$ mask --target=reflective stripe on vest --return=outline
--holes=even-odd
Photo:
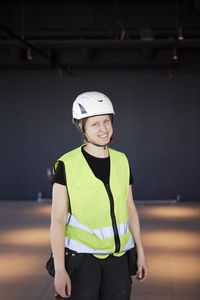
[[[102,250],[94,249],[84,244],[70,238],[66,237],[65,238],[65,247],[75,251],[77,251],[77,249],[79,249],[79,253],[87,253],[100,255],[107,254],[111,254],[114,252],[103,251],[103,253],[102,254]],[[119,253],[124,252],[134,247],[135,245],[132,237],[130,237],[130,238],[124,247]]]
[[[113,228],[112,226],[104,227],[103,227],[99,229],[91,229],[77,220],[77,218],[69,213],[68,212],[67,223],[66,221],[67,225],[69,225],[78,228],[96,235],[98,238],[102,240],[114,236]],[[118,224],[117,227],[119,235],[120,236],[128,232],[129,232],[129,223],[128,221],[121,224]]]

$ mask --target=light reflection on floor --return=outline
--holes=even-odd
[[[48,217],[51,213],[51,206],[50,204],[46,204],[44,207],[44,204],[38,204],[35,208],[31,208],[30,210],[31,214],[35,215],[39,215],[43,216],[47,215]]]
[[[11,253],[9,254],[1,254],[0,263],[1,269],[4,270],[0,277],[1,281],[1,283],[5,283],[9,281],[9,280],[13,280],[13,282],[16,278],[18,281],[21,277],[23,279],[24,277],[31,276],[34,274],[36,277],[39,268],[40,266],[40,260],[38,259],[38,255],[34,254],[27,254],[23,253],[21,256],[19,253]]]
[[[150,230],[146,232],[143,233],[143,239],[148,250],[154,249],[157,252],[161,250],[173,249],[177,252],[178,251],[182,251],[186,250],[188,251],[194,249],[200,251],[200,240],[199,233],[197,232],[193,232],[185,230],[183,231],[179,229],[167,230],[162,230],[157,229],[156,231],[154,230]]]
[[[143,212],[143,216],[149,218],[158,218],[177,219],[198,218],[200,215],[200,208],[196,207],[187,207],[181,206],[183,207],[177,206],[151,206],[153,207],[148,207],[148,209],[144,209]]]
[[[27,246],[27,245],[31,246],[32,245],[37,246],[48,245],[46,244],[50,242],[49,236],[49,230],[46,229],[48,228],[40,227],[42,228],[39,227],[35,228],[15,229],[14,229],[7,232],[1,234],[1,241],[2,239],[4,245],[12,246],[13,248],[16,246]]]

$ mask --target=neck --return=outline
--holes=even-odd
[[[91,155],[97,157],[101,158],[105,158],[109,156],[109,152],[108,151],[107,146],[104,146],[100,147],[90,143],[88,143],[84,146],[84,150]]]

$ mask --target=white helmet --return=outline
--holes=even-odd
[[[94,91],[92,92],[86,92],[79,95],[75,100],[73,104],[72,111],[73,121],[74,123],[74,119],[79,120],[87,117],[99,115],[110,114],[115,114],[114,111],[113,106],[109,98],[105,95],[99,92]]]

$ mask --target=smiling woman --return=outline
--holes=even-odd
[[[51,232],[51,243],[53,252],[55,271],[55,289],[60,296],[74,300],[117,300],[130,300],[131,275],[136,275],[136,269],[138,269],[136,278],[141,281],[145,280],[147,276],[147,266],[142,245],[138,215],[134,204],[131,185],[133,183],[128,160],[125,154],[110,148],[108,144],[112,141],[114,109],[109,98],[100,92],[87,92],[78,96],[74,102],[72,112],[74,122],[83,135],[85,142],[82,146],[67,153],[57,160],[54,169],[55,173],[53,186]],[[128,254],[135,252],[135,246],[139,257]],[[130,257],[134,258],[130,265]]]

